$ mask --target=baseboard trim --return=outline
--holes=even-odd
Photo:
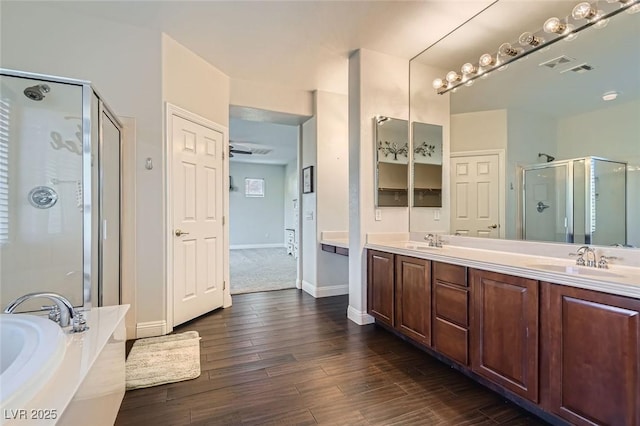
[[[148,322],[138,323],[136,329],[136,338],[140,338],[160,336],[167,334],[167,324],[165,320],[160,321],[152,321]]]
[[[375,319],[370,315],[363,311],[358,310],[349,305],[347,312],[348,319],[359,325],[365,325],[369,324],[374,323]]]
[[[270,248],[286,248],[286,245],[283,243],[271,243],[267,244],[256,244],[234,245],[230,245],[229,248],[230,250],[243,249],[249,249]]]
[[[308,282],[303,280],[302,283],[302,290],[306,292],[315,298],[331,297],[332,296],[345,295],[349,293],[349,288],[348,284],[331,286],[316,286]]]

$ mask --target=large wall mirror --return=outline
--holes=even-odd
[[[408,125],[406,120],[396,119],[384,116],[378,116],[374,118],[375,132],[376,162],[376,207],[408,207],[408,149],[409,145],[408,132]]]
[[[410,119],[428,114],[428,110],[448,99],[449,121],[444,124],[444,150],[443,215],[449,215],[448,232],[469,236],[614,245],[640,246],[640,145],[640,13],[616,12],[623,6],[621,2],[590,1],[595,14],[600,10],[613,14],[607,22],[591,22],[572,17],[572,11],[579,1],[508,1],[500,0],[412,60],[410,64]],[[410,209],[410,228],[412,232],[434,231],[433,227],[425,227],[427,211]],[[543,25],[551,16],[561,19],[547,24],[548,30],[563,30],[566,24],[588,25],[570,38],[543,31]],[[494,61],[492,71],[481,76],[477,69],[480,57],[487,53],[491,55],[487,60],[509,62],[505,68]],[[462,65],[466,63],[474,78],[470,83],[448,90],[462,82]],[[451,70],[449,86],[437,91],[435,79],[445,80]],[[542,48],[532,49],[529,43],[541,43]],[[518,58],[526,49],[535,50]]]

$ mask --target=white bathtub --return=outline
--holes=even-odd
[[[126,332],[124,326],[124,318],[129,305],[96,308],[84,313],[90,328],[86,332],[74,334],[45,318],[26,314],[0,314],[0,393],[1,397],[0,424],[33,425],[59,424],[64,425],[82,424],[91,419],[91,425],[113,425],[124,394],[125,379],[124,370]]]
[[[25,406],[42,388],[51,377],[62,361],[66,350],[66,338],[61,328],[56,324],[48,319],[32,315],[20,314],[0,314],[0,404],[2,417],[6,417],[7,410],[17,410]]]

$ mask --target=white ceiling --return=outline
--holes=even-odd
[[[234,79],[262,82],[302,90],[321,90],[346,94],[348,89],[348,57],[355,49],[364,48],[399,57],[409,59],[493,1],[491,0],[383,1],[352,0],[348,1],[308,0],[290,1],[139,1],[89,1],[43,2],[48,6],[63,7],[81,13],[152,29],[163,31]]]
[[[164,32],[212,64],[233,79],[244,80],[297,90],[320,90],[348,94],[348,57],[355,49],[364,48],[409,60],[429,45],[493,2],[489,0],[386,1],[370,0],[331,1],[323,0],[273,1],[135,1],[79,1],[45,2],[47,6],[62,7],[79,13]],[[294,129],[309,118],[248,108],[231,106],[230,140],[247,149],[262,144],[274,150],[266,155],[235,155],[231,161],[285,164],[296,156],[297,139],[281,135],[284,128]]]

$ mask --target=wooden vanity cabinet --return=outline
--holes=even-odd
[[[394,264],[394,255],[389,253],[372,250],[368,250],[367,255],[367,310],[369,314],[378,320],[392,327],[395,325],[395,307]]]
[[[545,336],[544,349],[548,357],[549,389],[545,409],[577,425],[640,425],[640,300],[566,286],[541,282],[542,294],[543,329]]]
[[[395,316],[395,327],[402,333],[416,341],[431,347],[431,262],[427,260],[404,256],[396,255],[395,271],[396,275],[395,301],[396,305]]]
[[[471,269],[470,276],[473,299],[473,311],[471,323],[471,367],[474,372],[511,391],[529,400],[537,403],[539,399],[538,388],[538,373],[539,285],[539,281],[497,273]]]
[[[433,262],[432,270],[433,276],[432,292],[433,332],[432,345],[434,349],[461,364],[467,366],[469,365],[469,293],[466,267],[438,262]]]

